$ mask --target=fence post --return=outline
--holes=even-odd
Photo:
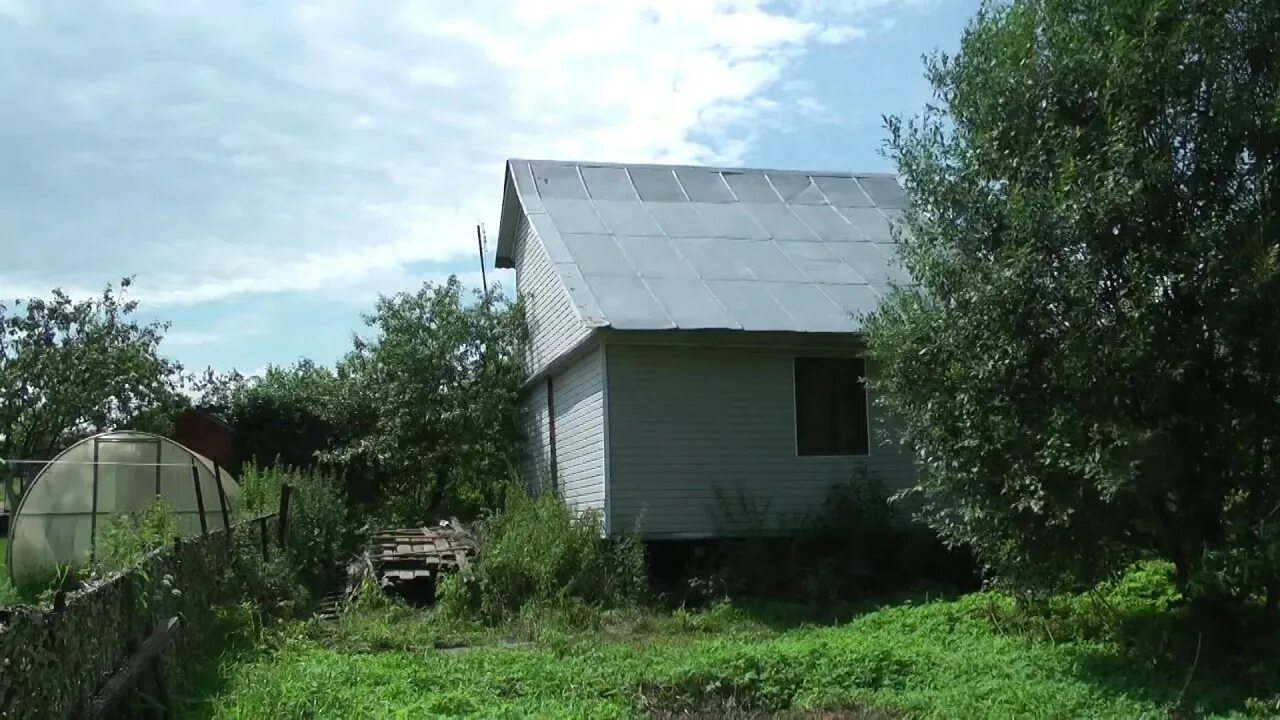
[[[224,529],[229,538],[231,534],[231,521],[229,505],[226,495],[224,486],[220,474],[220,467],[215,461],[214,466],[214,478],[218,494],[219,504],[223,519]]]
[[[202,535],[208,535],[208,528],[202,489],[198,470],[194,456],[191,462],[191,472],[193,480],[193,484],[199,517],[201,532]]]
[[[285,547],[288,529],[290,499],[292,487],[286,483],[281,486],[280,502],[278,514],[278,544],[281,548]]]
[[[90,539],[89,562],[91,566],[96,560],[96,536],[98,511],[99,467],[99,441],[96,436],[93,440],[92,475],[92,500],[90,520]]]

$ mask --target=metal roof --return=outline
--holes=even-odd
[[[908,201],[894,175],[522,160],[509,160],[496,265],[511,268],[519,213],[526,214],[582,319],[589,324],[625,330],[700,329],[811,332],[846,332],[857,328],[850,316],[873,309],[891,284],[908,281],[897,260],[890,228]]]

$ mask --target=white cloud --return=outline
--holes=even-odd
[[[860,20],[893,5],[885,0],[827,3],[802,0],[780,10],[764,0],[643,0],[609,3],[581,0],[368,3],[332,0],[291,4],[118,2],[28,5],[0,0],[0,43],[16,61],[0,68],[0,94],[22,100],[0,120],[0,143],[12,157],[0,171],[0,296],[20,296],[58,284],[87,292],[122,275],[137,274],[136,296],[153,305],[203,303],[245,294],[287,292],[360,295],[474,266],[474,222],[483,219],[496,234],[503,160],[509,156],[731,164],[741,161],[761,123],[775,121],[780,112],[816,112],[822,107],[810,96],[788,92],[786,82],[798,58],[814,44],[851,42],[865,34]]]
[[[167,346],[198,346],[209,345],[265,335],[270,332],[271,327],[270,320],[266,315],[257,313],[240,313],[223,317],[211,325],[202,329],[192,329],[180,327],[170,329],[164,336],[163,343]]]
[[[857,39],[865,37],[868,32],[864,29],[859,27],[843,25],[832,25],[823,29],[817,36],[818,41],[825,44],[834,45],[842,44]]]

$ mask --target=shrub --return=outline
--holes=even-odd
[[[311,605],[312,591],[305,583],[304,569],[296,565],[290,556],[276,555],[265,561],[256,557],[251,548],[249,552],[238,552],[233,559],[232,575],[240,587],[240,593],[248,605],[256,610],[260,618],[277,620],[298,617]]]
[[[149,552],[166,544],[179,534],[173,507],[167,498],[158,495],[154,501],[141,511],[114,516],[103,528],[97,540],[96,557],[98,565],[105,569],[118,569],[135,563]]]
[[[903,440],[921,462],[917,488],[924,518],[948,541],[970,545],[993,575],[1019,591],[1055,592],[1090,587],[1140,559],[1158,557],[1174,564],[1179,590],[1205,608],[1244,610],[1254,595],[1268,595],[1280,606],[1279,422],[1280,358],[1274,339],[1280,336],[1280,271],[1274,239],[1280,235],[1280,185],[1273,181],[1280,138],[1280,84],[1274,48],[1277,39],[1275,2],[1021,0],[983,3],[953,54],[936,54],[925,63],[934,99],[916,119],[889,118],[887,148],[911,200],[897,225],[898,257],[911,281],[893,289],[863,322],[868,359],[877,365],[877,403],[899,421]]]
[[[257,516],[278,510],[282,484],[292,485],[287,550],[292,564],[297,567],[303,584],[314,593],[325,588],[336,578],[336,563],[344,553],[353,549],[355,541],[354,521],[339,480],[325,470],[278,467],[264,468],[250,464],[241,473],[240,513],[247,517]]]
[[[1184,619],[1185,600],[1175,585],[1173,564],[1162,561],[1142,561],[1085,592],[1050,595],[1025,593],[990,602],[986,612],[996,629],[1048,640],[1122,640],[1149,648],[1162,647],[1171,641],[1186,640],[1188,632],[1173,632],[1173,628]]]
[[[860,465],[848,480],[832,485],[819,510],[797,517],[783,518],[779,525],[770,528],[763,513],[756,513],[745,538],[717,542],[696,552],[690,572],[688,601],[713,602],[729,597],[785,597],[819,604],[909,589],[927,580],[965,585],[972,575],[965,557],[947,551],[927,528],[902,521],[881,479]],[[743,509],[764,507],[759,502],[741,496],[731,503],[720,496],[723,527],[744,516]]]
[[[457,615],[477,617],[492,622],[512,619],[528,608],[565,611],[585,607],[595,609],[633,605],[639,601],[646,586],[646,568],[643,545],[631,538],[616,541],[603,539],[601,518],[596,512],[574,513],[556,493],[546,493],[533,499],[518,489],[510,490],[503,509],[477,523],[482,555],[464,572],[444,579],[438,589],[439,602],[446,611]]]

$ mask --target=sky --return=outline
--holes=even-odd
[[[329,364],[342,355],[379,295],[417,289],[455,274],[469,286],[481,283],[474,225],[484,223],[489,238],[488,275],[511,291],[514,275],[492,270],[505,160],[510,157],[617,162],[660,162],[809,170],[893,171],[883,152],[882,115],[916,114],[930,98],[920,55],[934,50],[953,51],[978,0],[543,0],[258,2],[177,0],[0,0],[0,301],[46,295],[56,286],[80,298],[131,275],[140,317],[171,322],[162,351],[190,368],[249,372],[307,357]]]

